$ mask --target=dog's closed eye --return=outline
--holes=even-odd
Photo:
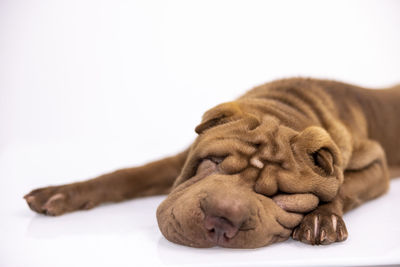
[[[207,158],[205,158],[212,161],[213,162],[218,165],[219,164],[224,160],[224,157],[220,157],[212,156]]]
[[[196,176],[200,174],[201,175],[206,174],[208,175],[212,173],[217,171],[218,166],[223,160],[223,158],[219,157],[208,157],[203,159],[202,159],[198,165],[196,171]]]

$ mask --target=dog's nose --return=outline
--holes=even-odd
[[[227,219],[223,217],[211,216],[206,216],[205,221],[205,227],[208,231],[206,236],[216,244],[224,243],[225,242],[234,237],[237,233],[239,229],[239,228],[232,223],[232,222]]]
[[[220,195],[216,197],[208,197],[201,202],[201,206],[205,214],[204,225],[207,231],[207,237],[216,244],[221,244],[227,242],[235,236],[244,222],[246,221],[249,216],[248,208],[245,202],[235,196],[227,197],[221,197]]]

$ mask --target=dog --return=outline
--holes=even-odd
[[[292,238],[308,244],[325,245],[346,240],[348,234],[342,216],[346,212],[387,192],[390,179],[400,175],[400,154],[397,150],[400,146],[400,86],[378,90],[367,89],[339,82],[306,78],[293,78],[274,81],[254,88],[234,101],[221,104],[207,111],[203,116],[201,123],[195,129],[198,135],[190,147],[176,155],[137,167],[118,170],[90,180],[64,185],[47,187],[34,190],[23,197],[34,212],[55,216],[76,210],[90,209],[104,202],[117,202],[133,198],[170,193],[157,209],[158,225],[163,235],[172,242],[193,247],[206,247],[219,246],[233,248],[257,248]]]

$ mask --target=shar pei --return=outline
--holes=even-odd
[[[367,201],[378,197],[388,190],[390,178],[399,175],[400,159],[400,86],[386,89],[372,90],[334,81],[298,78],[293,78],[270,82],[252,89],[234,101],[221,104],[207,111],[195,130],[198,135],[190,147],[176,155],[152,162],[142,166],[118,170],[90,180],[59,186],[50,186],[34,190],[24,197],[30,208],[35,212],[55,216],[76,210],[90,209],[104,202],[115,202],[138,197],[169,194],[157,209],[158,225],[165,238],[176,243],[194,247],[206,247],[219,246],[233,248],[257,248],[292,238],[312,245],[329,244],[345,240],[348,235],[345,224],[342,218],[343,214]]]

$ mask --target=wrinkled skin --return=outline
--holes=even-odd
[[[174,191],[159,207],[157,211],[157,216],[160,228],[165,237],[172,242],[195,247],[211,247],[216,245],[224,247],[239,248],[254,248],[285,240],[290,236],[292,229],[299,224],[303,217],[302,214],[286,212],[270,198],[254,192],[250,183],[244,183],[239,175],[221,175],[216,172],[212,172],[207,175],[208,170],[200,170],[194,177],[177,187]],[[287,198],[279,203],[282,205],[295,206],[302,197],[302,202],[298,210],[305,212],[312,210],[318,205],[318,199],[314,195],[302,194],[292,201]],[[229,234],[229,229],[225,230],[229,237],[221,233],[213,233],[213,227],[207,229],[207,216],[212,216],[226,218],[237,230]],[[216,168],[215,163],[206,160],[200,164],[199,168],[205,168],[205,165],[212,165],[207,168]],[[292,210],[297,211],[297,207],[292,207]]]
[[[182,173],[168,197],[158,208],[157,216],[160,229],[166,238],[175,243],[196,247],[207,247],[218,246],[234,248],[254,248],[285,240],[290,237],[292,230],[303,220],[303,214],[311,211],[317,207],[319,200],[330,201],[336,194],[342,177],[337,169],[337,159],[331,154],[326,163],[325,169],[329,170],[329,174],[324,173],[325,170],[316,170],[314,164],[310,159],[306,159],[297,148],[304,140],[315,134],[324,135],[323,130],[311,128],[299,133],[280,125],[273,119],[267,119],[261,123],[250,120],[239,121],[243,127],[239,128],[231,125],[220,125],[201,134],[194,144]],[[330,147],[334,154],[336,147],[326,138],[317,147]]]

